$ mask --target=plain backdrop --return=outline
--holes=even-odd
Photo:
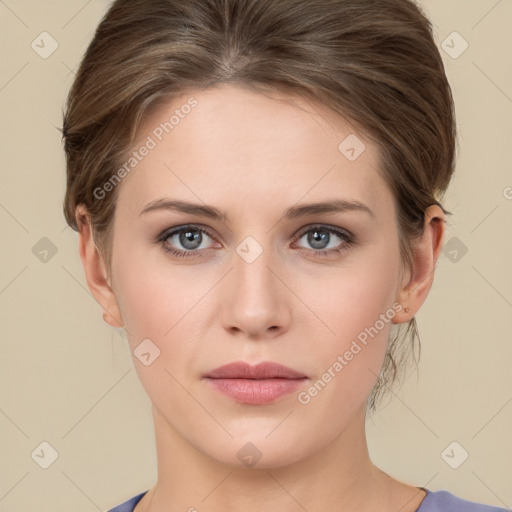
[[[88,291],[77,249],[77,234],[65,224],[61,209],[65,186],[64,157],[60,137],[63,104],[78,63],[109,3],[103,0],[28,1],[0,0],[0,170],[0,222],[1,230],[0,271],[1,343],[0,374],[0,512],[79,512],[105,510],[152,486],[156,479],[156,459],[150,403],[138,381],[125,337],[102,321],[101,310]],[[512,508],[512,342],[512,66],[512,2],[508,0],[427,0],[421,3],[432,20],[456,101],[460,146],[456,174],[443,205],[454,214],[449,221],[446,243],[429,298],[417,317],[423,346],[418,372],[410,371],[402,388],[366,423],[371,457],[386,472],[410,484],[449,491],[463,498]]]

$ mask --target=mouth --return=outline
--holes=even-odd
[[[266,362],[253,366],[241,361],[222,366],[205,374],[204,377],[216,390],[240,403],[255,405],[262,405],[271,403],[283,396],[290,394],[302,386],[309,378],[304,374],[277,363]]]

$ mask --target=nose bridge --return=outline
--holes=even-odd
[[[244,331],[248,334],[257,336],[263,334],[270,329],[283,328],[290,318],[282,284],[275,274],[279,267],[278,255],[274,251],[270,236],[259,235],[261,243],[252,236],[248,236],[236,247],[233,257],[233,270],[230,274],[229,285],[229,300],[225,302],[225,309],[223,313],[223,319],[226,328]]]
[[[277,292],[276,287],[276,279],[270,269],[277,266],[277,256],[274,252],[269,236],[264,237],[259,235],[260,243],[254,236],[248,236],[237,246],[234,265],[234,278],[240,287],[239,291],[247,303],[256,305],[261,302],[266,303],[274,299]]]
[[[251,287],[254,292],[271,292],[270,287],[272,287],[271,278],[273,276],[269,269],[275,266],[276,256],[273,252],[271,245],[267,240],[264,245],[259,243],[252,236],[246,238],[236,249],[235,264],[235,276],[241,283]]]

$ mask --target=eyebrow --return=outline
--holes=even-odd
[[[368,206],[356,200],[340,199],[335,199],[326,201],[299,205],[288,208],[283,217],[288,219],[292,219],[326,213],[341,213],[351,211],[359,211],[364,212],[375,218],[375,216]],[[155,210],[166,210],[205,217],[222,222],[229,222],[229,218],[226,212],[223,212],[215,207],[203,204],[197,204],[184,201],[165,199],[158,199],[147,204],[139,214],[139,216]]]

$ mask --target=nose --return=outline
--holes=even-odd
[[[223,327],[232,334],[260,340],[275,338],[288,330],[291,320],[291,306],[292,294],[283,282],[282,267],[270,249],[266,248],[252,263],[242,257],[237,252],[233,254],[233,269],[226,278],[223,289],[221,316]]]

